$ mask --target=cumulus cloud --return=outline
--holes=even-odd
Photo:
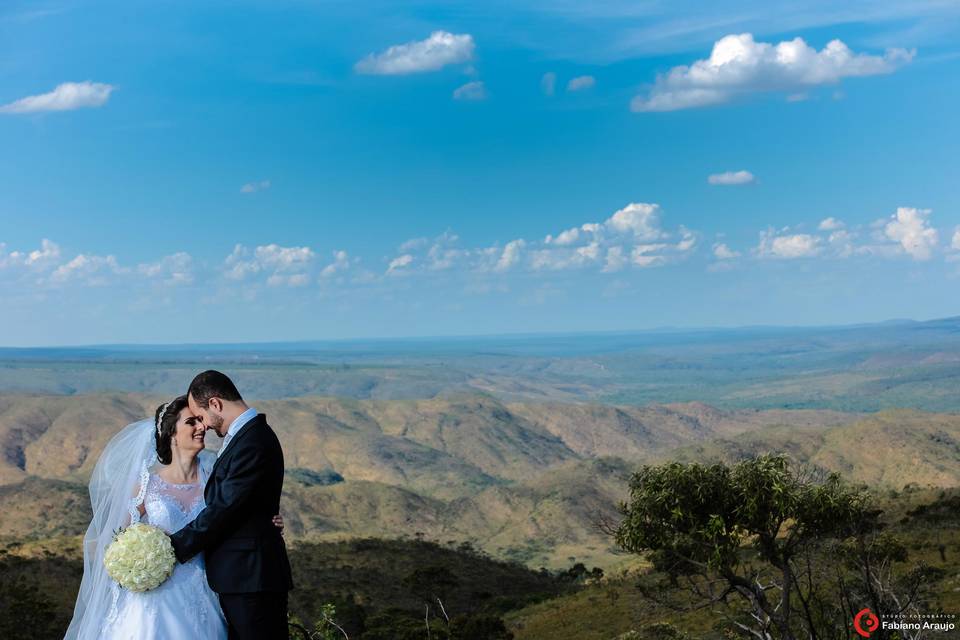
[[[470,34],[454,34],[444,31],[435,31],[427,39],[392,46],[380,53],[370,55],[356,63],[354,68],[358,73],[377,75],[401,75],[439,70],[448,65],[469,62],[473,57],[475,46],[473,38]]]
[[[61,255],[60,247],[54,242],[48,239],[42,239],[40,248],[29,252],[14,251],[8,254],[3,254],[4,245],[0,244],[0,267],[21,266],[33,269],[42,269],[56,263],[59,259]]]
[[[872,256],[889,260],[906,255],[915,260],[929,260],[938,247],[939,233],[929,222],[930,210],[910,207],[900,207],[888,217],[876,220],[868,225],[858,225],[848,228],[847,224],[836,218],[830,217],[822,219],[817,226],[817,233],[791,233],[789,226],[777,231],[769,229],[761,234],[761,240],[755,251],[756,255],[763,258],[796,258],[816,256],[827,258],[849,258],[857,256]],[[956,239],[960,247],[960,236]]]
[[[95,108],[106,104],[115,87],[108,84],[87,81],[83,82],[70,82],[62,83],[48,93],[24,97],[13,102],[0,106],[0,113],[7,114],[25,114],[73,110],[83,108]]]
[[[902,49],[889,49],[882,55],[855,53],[840,40],[832,40],[819,52],[799,37],[776,44],[755,41],[750,33],[726,36],[715,43],[709,58],[698,60],[691,64],[678,66],[659,76],[647,96],[635,96],[631,103],[632,110],[638,112],[670,111],[721,104],[751,93],[766,91],[800,91],[817,85],[834,84],[847,77],[867,76],[890,73],[913,59],[915,52]]]
[[[250,194],[269,189],[271,186],[270,180],[260,180],[262,181],[251,182],[244,184],[239,191],[244,194]]]
[[[183,285],[190,284],[194,281],[193,266],[193,259],[188,253],[179,252],[172,255],[167,256],[154,263],[140,264],[137,268],[138,273],[148,278],[157,279],[168,285]]]
[[[433,238],[421,237],[406,241],[381,273],[355,268],[360,261],[345,250],[331,251],[332,259],[322,264],[311,247],[266,244],[250,248],[237,244],[218,269],[222,279],[255,286],[300,287],[312,284],[345,282],[344,275],[354,284],[384,283],[389,276],[408,276],[444,272],[462,275],[488,276],[518,271],[530,274],[580,269],[612,274],[628,269],[659,267],[681,261],[696,252],[700,235],[682,225],[665,229],[659,204],[632,201],[599,222],[586,222],[537,239],[516,238],[502,245],[462,247],[456,234],[447,231]],[[801,225],[764,230],[756,247],[740,252],[726,243],[720,233],[705,252],[710,256],[708,271],[730,269],[745,252],[758,259],[793,260],[807,258],[834,259],[870,256],[886,259],[909,258],[928,261],[938,250],[939,233],[930,222],[931,210],[900,206],[893,214],[868,224],[848,225],[835,218],[821,218],[814,231],[801,232]],[[136,286],[148,281],[171,286],[187,285],[201,279],[198,266],[189,254],[181,252],[132,267],[120,265],[115,257],[83,253],[67,260],[58,244],[45,238],[36,249],[10,252],[0,243],[0,270],[6,280],[29,286]],[[952,235],[944,259],[960,261],[960,225],[946,232]]]
[[[588,89],[595,86],[595,77],[588,75],[572,78],[567,85],[567,91],[572,92]]]
[[[552,96],[555,94],[555,90],[557,75],[555,72],[547,72],[542,76],[540,85],[543,93],[548,96]]]
[[[388,265],[387,274],[394,274],[400,272],[413,263],[414,257],[410,254],[404,254],[392,260]]]
[[[826,240],[828,246],[835,256],[842,258],[847,258],[860,252],[856,244],[857,238],[857,234],[845,229],[837,229],[829,233]]]
[[[581,229],[576,227],[564,231],[560,233],[555,237],[548,234],[545,239],[545,244],[554,244],[563,246],[573,244],[580,236]]]
[[[929,260],[938,242],[938,231],[930,226],[928,218],[931,211],[927,209],[920,209],[909,207],[898,207],[897,211],[890,216],[890,220],[884,227],[884,233],[887,238],[899,244],[904,251],[916,260]]]
[[[301,286],[309,281],[308,273],[316,255],[309,247],[285,247],[275,244],[256,246],[252,252],[242,245],[236,245],[233,251],[224,262],[224,274],[229,280],[244,280],[259,274],[266,276],[266,283],[271,286]]]
[[[107,285],[140,284],[148,279],[167,285],[190,284],[193,280],[193,262],[190,255],[182,252],[164,257],[153,263],[145,263],[132,267],[121,265],[115,256],[82,253],[66,260],[59,245],[48,239],[44,239],[39,248],[32,251],[14,251],[8,254],[4,252],[4,245],[0,244],[0,269],[7,268],[15,269],[25,281],[34,286],[102,286]]]
[[[519,262],[522,251],[526,245],[526,241],[522,239],[517,239],[507,243],[502,252],[494,268],[495,271],[505,271],[509,269]]]
[[[619,271],[625,267],[627,263],[627,259],[622,246],[612,246],[607,249],[604,265],[602,271],[605,272],[615,272]]]
[[[59,266],[50,276],[51,283],[64,283],[81,280],[87,285],[94,286],[106,285],[110,281],[110,276],[122,274],[125,270],[121,268],[115,257],[111,255],[105,256],[80,254],[68,262]]]
[[[764,258],[793,259],[816,256],[822,251],[821,240],[818,236],[803,233],[797,234],[778,233],[770,229],[762,233],[760,242],[756,249],[757,256]]]
[[[731,186],[750,184],[756,181],[755,176],[750,172],[746,170],[740,170],[738,171],[729,171],[708,176],[707,182],[712,185]]]
[[[332,277],[338,273],[345,271],[349,268],[350,262],[347,251],[343,250],[333,251],[334,261],[324,267],[321,271],[321,277],[326,278]]]
[[[736,258],[740,256],[740,252],[735,251],[729,248],[727,244],[723,243],[716,243],[712,246],[714,257],[720,260],[728,260]]]
[[[604,272],[616,272],[630,265],[641,267],[658,266],[682,257],[693,250],[697,242],[697,235],[681,225],[675,233],[668,232],[661,227],[659,205],[651,203],[630,203],[600,223],[587,223],[563,231],[555,235],[546,235],[542,246],[531,249],[530,267],[536,270],[554,270],[596,265]]]
[[[477,101],[485,99],[487,95],[486,89],[483,81],[471,81],[459,87],[453,91],[453,98],[457,100]]]
[[[647,240],[659,238],[663,235],[659,225],[659,212],[660,208],[658,204],[638,203],[631,203],[616,212],[604,223],[607,228],[622,232],[630,232],[638,239]]]
[[[282,274],[284,273],[274,273],[267,278],[266,283],[268,286],[275,287],[287,286],[288,287],[299,287],[306,286],[310,280],[308,274],[304,273]]]
[[[458,236],[448,231],[442,234],[433,240],[427,253],[427,267],[431,270],[444,270],[454,267],[463,258],[468,256],[469,252],[461,249],[456,246],[459,239]]]
[[[285,272],[302,268],[314,258],[314,252],[308,247],[283,247],[276,244],[258,246],[255,250],[254,255],[257,262],[265,267]]]

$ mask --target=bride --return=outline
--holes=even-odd
[[[216,595],[207,584],[202,553],[183,564],[178,563],[169,579],[156,589],[140,593],[124,590],[108,576],[103,564],[104,552],[117,529],[138,522],[148,523],[170,534],[192,521],[204,507],[204,486],[217,456],[204,450],[204,427],[188,409],[186,395],[158,407],[154,420],[143,420],[127,426],[111,439],[96,464],[89,485],[94,515],[84,539],[84,572],[73,617],[64,640],[177,640],[188,638],[223,640],[227,638],[227,626]],[[282,517],[274,516],[274,524],[283,529]]]

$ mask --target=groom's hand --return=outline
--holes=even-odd
[[[281,535],[283,535],[284,529],[284,521],[282,515],[278,514],[271,519],[273,523],[280,531]]]

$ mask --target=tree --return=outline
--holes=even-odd
[[[898,558],[887,553],[881,566],[869,566],[870,553],[875,553],[880,511],[873,508],[870,494],[865,489],[845,485],[838,474],[827,474],[805,467],[793,467],[785,455],[764,455],[729,466],[719,463],[710,465],[674,463],[644,467],[631,477],[629,502],[618,503],[622,521],[610,531],[619,547],[634,553],[649,553],[655,568],[665,576],[666,584],[647,585],[645,593],[669,605],[664,587],[692,592],[697,598],[688,608],[725,604],[729,622],[743,633],[761,640],[847,638],[850,618],[846,616],[855,601],[874,608],[875,613],[900,613],[917,602],[910,594],[901,599],[893,593],[904,586],[889,570]],[[833,594],[826,595],[822,572],[836,568],[840,557],[852,558],[840,543],[852,544],[857,551],[854,570],[848,566],[840,581],[832,584]],[[885,597],[870,597],[882,591]]]
[[[62,635],[62,630],[56,617],[56,607],[50,598],[35,584],[21,576],[14,579],[0,582],[0,638],[12,640],[26,640],[41,637],[56,637],[58,632]]]
[[[449,591],[459,585],[458,579],[446,568],[439,565],[416,569],[403,580],[404,586],[413,594],[422,600],[425,604],[425,612],[424,623],[427,633],[427,637],[431,638],[430,607],[434,601],[439,605],[439,609],[443,616],[449,633],[450,620],[443,603]]]

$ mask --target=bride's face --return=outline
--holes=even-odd
[[[184,407],[179,414],[174,435],[174,446],[182,452],[200,451],[205,447],[204,440],[205,429],[201,421],[190,411],[188,407]]]

